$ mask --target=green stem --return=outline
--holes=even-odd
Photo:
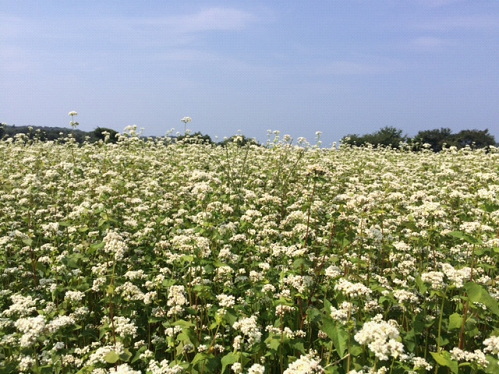
[[[441,332],[442,328],[443,314],[444,305],[445,301],[445,297],[442,297],[442,301],[439,313],[438,333],[437,338],[437,352],[441,351],[440,350]]]

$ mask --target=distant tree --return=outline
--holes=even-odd
[[[0,123],[0,139],[4,137],[3,136],[5,135],[5,128],[6,124],[2,123]]]
[[[468,146],[474,148],[485,148],[490,146],[494,146],[496,143],[494,136],[488,132],[488,129],[482,130],[463,130],[456,134],[451,137],[451,141],[449,143],[452,145],[456,145],[459,149]]]
[[[435,152],[441,151],[444,144],[449,144],[452,140],[452,133],[451,129],[447,128],[419,131],[413,139],[414,149],[420,149],[425,144],[429,144],[431,149]]]
[[[260,145],[255,139],[246,137],[247,136],[241,135],[235,135],[230,137],[229,137],[218,143],[219,145],[224,146],[228,145],[229,144],[235,144],[239,146],[252,145]]]
[[[361,136],[357,134],[349,134],[347,135],[341,139],[341,143],[353,146],[362,146],[366,144],[366,141],[365,136]]]
[[[118,142],[117,141],[117,137],[115,136],[119,133],[118,132],[112,129],[100,127],[97,127],[93,132],[92,134],[94,139],[98,141],[100,140],[105,141],[106,141],[106,136],[108,136],[107,142],[114,143]]]
[[[402,130],[390,126],[386,126],[376,132],[360,136],[356,134],[348,135],[342,139],[342,143],[344,144],[362,146],[367,144],[371,144],[375,146],[383,146],[387,147],[398,148],[402,142],[407,141],[408,137],[402,134]]]
[[[377,145],[381,145],[394,148],[398,148],[401,143],[407,140],[406,136],[402,135],[402,130],[392,127],[388,126],[381,129],[373,134],[368,138],[372,144]]]
[[[181,135],[177,137],[177,141],[181,141],[185,143],[198,144],[214,144],[210,136],[206,134],[202,134],[201,132],[195,132],[197,133]]]

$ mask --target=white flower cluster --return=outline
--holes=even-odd
[[[142,374],[141,371],[137,370],[133,370],[128,364],[121,364],[116,367],[109,370],[109,374]]]
[[[445,287],[444,277],[444,273],[443,273],[439,271],[429,271],[431,272],[426,272],[421,274],[421,278],[423,282],[428,283],[430,283],[432,288],[437,290],[442,289]]]
[[[33,345],[38,337],[42,335],[46,327],[46,318],[42,315],[35,316],[37,317],[19,318],[14,324],[17,329],[23,334],[20,339],[20,347],[29,347]]]
[[[486,347],[485,349],[484,347],[484,352],[489,352],[494,355],[496,355],[499,360],[499,336],[490,336],[492,337],[486,339],[483,343]]]
[[[125,336],[130,336],[135,337],[137,334],[137,326],[132,322],[131,322],[129,318],[125,317],[118,316],[114,316],[113,319],[115,332],[120,336],[124,337]]]
[[[154,359],[149,361],[148,368],[148,372],[150,372],[150,374],[179,374],[183,372],[184,370],[181,366],[177,365],[172,366],[172,367],[169,366],[169,362],[167,360],[163,360],[159,362]]]
[[[109,231],[106,235],[103,240],[105,244],[103,251],[114,255],[115,260],[119,261],[123,259],[124,255],[128,248],[122,236],[117,233],[113,231]]]
[[[363,345],[367,344],[370,351],[374,353],[377,358],[381,360],[387,360],[391,357],[396,358],[404,354],[403,344],[398,341],[400,334],[394,322],[390,321],[384,321],[381,314],[379,314],[370,321],[365,323],[360,331],[355,334],[354,339],[359,343]]]
[[[216,296],[220,306],[223,308],[229,308],[235,305],[235,297],[232,295],[220,294]]]
[[[459,288],[463,287],[464,283],[470,280],[472,271],[470,267],[464,267],[460,269],[456,270],[453,266],[447,263],[442,263],[441,265],[443,273],[447,276],[452,283],[454,285]]]
[[[415,370],[417,370],[421,368],[426,369],[424,370],[429,371],[433,369],[433,366],[424,359],[425,358],[419,357],[414,357],[412,358],[413,368]]]
[[[64,300],[69,302],[71,303],[75,303],[79,302],[83,299],[85,295],[84,292],[78,291],[66,291]]]
[[[342,272],[341,273],[341,269],[338,266],[332,265],[325,269],[325,275],[330,278],[336,278],[340,276]]]
[[[243,318],[236,322],[232,326],[235,330],[239,330],[247,339],[247,341],[250,346],[261,341],[262,334],[257,323],[257,317],[254,315],[250,317]],[[240,337],[239,339],[234,339],[241,341]]]
[[[36,305],[37,299],[33,299],[32,296],[24,296],[19,294],[15,294],[11,296],[12,303],[7,310],[2,311],[1,316],[9,317],[15,315],[22,317],[28,316],[29,315],[36,310]]]
[[[346,324],[353,314],[357,312],[358,308],[351,303],[346,301],[340,304],[338,309],[333,306],[331,306],[331,310],[330,315],[332,319],[339,322],[343,324]]]
[[[248,374],[264,374],[265,370],[265,368],[263,365],[259,364],[253,364],[248,370]]]
[[[320,360],[317,356],[317,354],[314,350],[305,355],[301,355],[298,359],[291,363],[288,367],[282,374],[305,374],[324,373],[324,368],[320,364]]]
[[[469,352],[456,347],[450,351],[451,357],[454,360],[459,361],[474,362],[481,366],[486,367],[488,363],[484,353],[478,349],[473,352]]]
[[[299,293],[305,293],[312,283],[312,279],[310,276],[306,276],[296,275],[290,274],[283,279],[283,283],[291,286],[296,289]]]
[[[397,289],[393,291],[393,295],[397,301],[401,304],[410,303],[417,303],[418,301],[418,297],[412,292],[405,290],[401,289]]]
[[[112,345],[103,346],[98,348],[93,352],[90,355],[85,365],[94,365],[98,363],[106,364],[107,363],[105,359],[106,355],[110,353],[110,352],[114,352],[119,355],[124,354],[125,350],[124,344],[120,342],[116,342],[116,344]]]
[[[372,290],[361,283],[353,283],[343,278],[340,278],[333,288],[337,291],[339,291],[348,297],[355,298],[359,298],[365,296],[369,296],[372,292]]]
[[[168,311],[168,316],[177,315],[182,313],[185,305],[188,305],[188,301],[185,296],[185,290],[184,286],[180,285],[174,285],[169,288],[167,305],[171,308]]]

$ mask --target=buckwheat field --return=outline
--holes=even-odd
[[[499,373],[499,293],[497,260],[499,251],[499,150],[447,149],[441,152],[345,147],[327,149],[277,135],[264,146],[229,144],[225,146],[179,142],[167,137],[145,140],[125,132],[116,144],[105,142],[77,144],[70,138],[56,142],[31,141],[21,136],[0,143],[0,373],[143,373],[147,374],[174,373],[284,374],[313,373]]]

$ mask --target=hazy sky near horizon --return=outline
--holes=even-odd
[[[70,1],[0,0],[0,122],[9,124],[69,127],[68,111],[77,111],[81,130],[89,131],[100,126],[122,131],[125,126],[136,124],[147,135],[165,135],[172,127],[183,133],[182,116],[192,117],[188,128],[220,139],[238,132],[265,142],[268,129],[314,141],[315,131],[321,131],[325,145],[346,135],[371,133],[385,126],[398,127],[411,137],[421,130],[449,127],[455,132],[465,129],[488,129],[499,141],[499,0],[344,0],[169,1],[105,0]]]

